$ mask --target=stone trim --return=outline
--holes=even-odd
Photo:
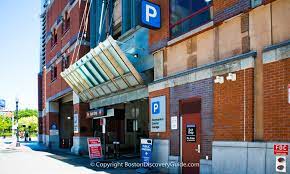
[[[289,58],[290,58],[290,40],[284,42],[282,42],[278,44],[272,45],[264,48],[263,53],[263,64],[271,63],[274,62]]]
[[[200,32],[210,28],[214,26],[214,25],[213,21],[211,21],[201,26],[190,31],[167,42],[167,46],[170,46],[183,40],[187,38]]]
[[[72,91],[73,90],[69,87],[65,89],[64,90],[59,92],[56,94],[52,96],[47,99],[47,102],[50,102],[55,100],[59,98]]]
[[[155,91],[167,88],[194,82],[201,80],[228,73],[250,68],[254,68],[255,64],[254,60],[257,54],[254,50],[250,52],[245,54],[242,54],[232,57],[219,61],[194,68],[165,78],[158,80],[154,81],[153,83],[149,84],[148,89],[149,93]]]

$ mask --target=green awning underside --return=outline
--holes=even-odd
[[[79,60],[61,73],[61,75],[64,79],[74,91],[78,94],[82,101],[86,102],[97,98],[131,88],[143,84],[143,81],[140,75],[125,55],[112,37],[108,37],[104,42],[102,42]]]

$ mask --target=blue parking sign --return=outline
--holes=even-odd
[[[142,163],[150,163],[152,160],[152,139],[141,139],[141,159]]]
[[[152,113],[155,114],[159,114],[160,112],[160,102],[158,101],[154,102],[152,102],[152,107],[151,105]]]
[[[151,2],[144,0],[142,0],[141,11],[141,21],[144,27],[145,26],[149,28],[152,28],[157,29],[161,28],[161,10],[160,6]]]

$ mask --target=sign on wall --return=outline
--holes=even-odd
[[[74,114],[74,133],[79,133],[79,121],[78,114]]]
[[[87,112],[86,118],[94,118],[101,117],[106,115],[105,109],[103,108],[98,108],[100,109],[91,110]]]
[[[99,137],[95,137],[97,138],[89,138],[87,139],[88,145],[89,155],[90,159],[101,158],[102,158],[102,150],[101,141]]]
[[[274,149],[274,155],[277,155],[284,156],[282,155],[287,156],[288,154],[288,148],[289,148],[287,144],[274,144],[273,151]]]
[[[5,100],[1,99],[0,100],[0,108],[5,108]]]
[[[196,142],[196,125],[194,124],[189,124],[191,125],[186,125],[186,142]]]
[[[290,84],[288,84],[288,102],[290,105]]]
[[[165,132],[166,130],[166,98],[165,96],[161,96],[159,97],[151,98],[150,101],[150,107],[151,109],[150,114],[151,118],[150,122],[151,128],[151,132]]]
[[[151,2],[144,0],[142,0],[141,9],[141,22],[143,26],[150,28],[157,29],[161,28],[161,10],[160,6]]]
[[[172,116],[171,119],[171,129],[174,130],[178,129],[178,123],[177,116]]]

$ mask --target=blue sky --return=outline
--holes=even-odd
[[[0,73],[0,98],[6,99],[6,105],[9,110],[15,109],[15,97],[19,98],[20,109],[27,108],[37,108],[37,74],[39,70],[39,55],[40,21],[39,17],[40,13],[40,0],[1,0],[0,3]]]

